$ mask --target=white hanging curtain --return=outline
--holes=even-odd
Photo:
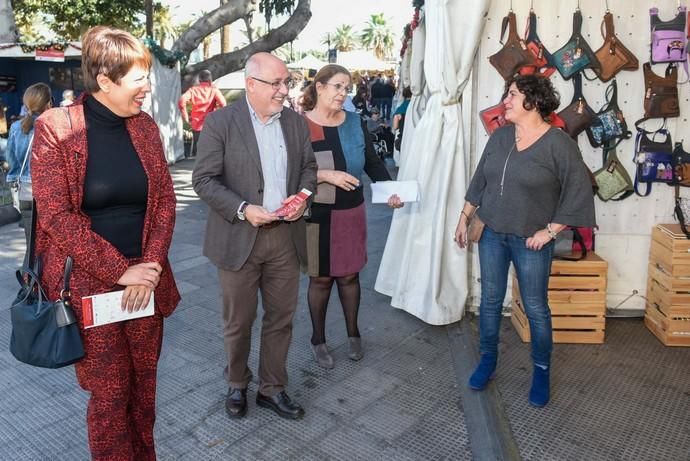
[[[459,249],[452,239],[463,202],[469,166],[469,146],[464,140],[460,97],[469,80],[472,66],[491,0],[427,0],[425,4],[425,48],[423,63],[426,91],[416,91],[412,102],[426,99],[423,115],[410,134],[406,122],[398,180],[416,179],[420,184],[421,201],[397,210],[394,214],[374,289],[392,297],[391,304],[435,325],[448,324],[462,319],[468,288],[468,259],[466,251]],[[418,61],[414,53],[414,35],[411,74],[413,84],[417,82],[414,63]],[[416,96],[421,93],[429,94],[427,98]]]

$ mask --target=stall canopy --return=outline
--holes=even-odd
[[[396,62],[392,61],[390,62],[379,60],[373,55],[371,51],[361,50],[354,50],[356,51],[342,52],[338,52],[337,57],[337,64],[351,70],[373,70],[380,71],[391,70],[396,67]]]
[[[322,61],[310,54],[295,62],[287,64],[287,67],[291,69],[313,69],[318,70],[322,67],[328,64],[328,62]]]

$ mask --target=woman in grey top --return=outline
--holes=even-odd
[[[482,284],[480,310],[480,361],[468,383],[472,389],[481,390],[486,387],[496,368],[500,321],[510,262],[514,263],[525,311],[530,323],[532,355],[534,369],[529,401],[534,406],[545,406],[549,399],[549,374],[552,339],[551,317],[547,299],[548,283],[556,235],[567,226],[595,226],[595,214],[591,184],[577,145],[566,133],[550,126],[546,119],[559,106],[559,98],[548,78],[530,75],[515,77],[506,84],[507,91],[503,101],[506,110],[505,119],[512,123],[499,129],[490,137],[470,184],[454,237],[461,249],[467,245],[467,223],[475,211],[486,225],[479,242],[480,271]]]

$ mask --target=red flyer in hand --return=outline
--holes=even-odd
[[[306,189],[302,189],[293,199],[274,212],[279,218],[284,218],[292,213],[300,207],[303,202],[309,198],[312,194],[312,192]]]

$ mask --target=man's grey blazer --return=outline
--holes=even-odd
[[[246,98],[241,96],[235,103],[207,115],[198,143],[196,164],[192,175],[193,187],[199,197],[210,206],[203,252],[218,268],[232,271],[240,269],[247,260],[255,242],[258,230],[248,222],[237,219],[237,212],[242,200],[258,206],[263,203],[264,182],[259,151]],[[297,194],[303,187],[315,193],[317,165],[312,148],[308,126],[303,117],[286,107],[279,118],[287,150],[287,195]],[[306,267],[306,232],[304,218],[288,224],[301,266]]]

